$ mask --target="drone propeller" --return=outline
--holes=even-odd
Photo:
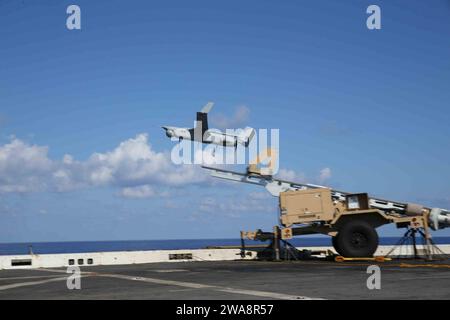
[[[212,108],[214,104],[214,102],[208,102],[202,109],[200,112],[203,113],[208,113]]]

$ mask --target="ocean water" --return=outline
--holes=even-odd
[[[90,241],[68,242],[40,242],[18,243],[0,243],[0,255],[28,254],[31,247],[34,254],[67,253],[78,253],[108,251],[126,251],[149,250],[186,249],[199,249],[211,246],[240,245],[240,239],[182,239],[178,240],[143,240],[121,241]],[[319,237],[315,238],[309,237],[298,237],[288,241],[296,246],[331,246],[331,237]],[[379,244],[386,245],[396,244],[400,238],[397,237],[382,237]],[[437,244],[450,244],[450,237],[436,237],[432,240]],[[261,244],[261,242],[245,241],[247,245],[256,244]],[[420,243],[420,238],[417,243]]]

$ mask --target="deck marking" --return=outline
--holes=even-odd
[[[41,271],[45,271],[58,273],[62,273],[67,274],[67,272],[66,270],[54,269],[38,268],[40,269],[34,269],[32,270]],[[86,271],[81,271],[80,274],[83,275],[96,275],[96,272]]]
[[[219,288],[216,290],[229,293],[248,295],[256,296],[261,297],[271,298],[283,300],[323,300],[319,298],[314,298],[303,296],[298,296],[278,293],[272,292],[263,291],[255,290],[237,289],[231,288],[223,288],[221,289]]]
[[[142,277],[138,277],[116,274],[106,274],[98,273],[97,276],[109,277],[127,280],[136,281],[140,281],[150,283],[161,284],[165,285],[178,286],[189,288],[200,289],[210,289],[223,292],[230,293],[262,297],[285,300],[319,300],[322,298],[315,298],[309,297],[284,294],[273,292],[254,290],[239,289],[212,285],[208,285],[196,283],[170,280],[166,280],[153,278]]]
[[[218,286],[191,282],[168,280],[153,278],[131,276],[119,274],[88,272],[82,272],[82,276],[96,276],[113,278],[134,281],[138,281],[173,286],[195,289],[211,289],[216,291],[260,297],[285,300],[319,300],[322,298],[314,298],[303,296],[290,295],[276,292],[254,290],[240,289]],[[19,283],[2,286],[0,286],[0,290],[5,290],[19,287],[36,285],[55,281],[66,280],[68,277],[60,277],[45,280]],[[41,269],[39,270],[60,273],[67,273],[63,270],[51,269]]]
[[[108,274],[98,273],[97,276],[109,277],[127,280],[136,281],[146,282],[158,284],[177,286],[199,289],[208,288],[212,288],[215,286],[188,282],[184,282],[171,280],[155,279],[157,278],[139,277],[131,276],[116,274]]]
[[[408,278],[410,277],[404,278],[397,278],[396,280],[404,281],[417,280],[421,280],[438,279],[450,279],[450,276],[445,276],[435,275],[433,276],[426,276],[422,277],[420,276],[414,277]]]
[[[58,276],[56,275],[43,275],[41,276],[33,276],[15,277],[6,277],[0,278],[0,281],[5,280],[21,280],[28,279],[45,278],[53,278]]]
[[[166,273],[181,272],[188,272],[188,270],[184,269],[159,269],[155,270],[148,270],[152,272],[162,273]]]
[[[20,287],[37,285],[42,284],[59,281],[66,280],[68,279],[68,276],[60,277],[55,278],[55,276],[44,276],[45,277],[52,277],[51,279],[47,279],[38,281],[23,282],[15,283],[7,285],[0,286],[0,291],[17,288]],[[87,272],[84,273],[82,272],[80,276],[85,277],[96,274]],[[21,279],[26,278],[35,278],[31,276],[29,277],[24,277]],[[14,279],[12,278],[2,278],[5,279]],[[43,276],[38,276],[36,277],[42,278]],[[16,277],[16,279],[20,279],[22,278]]]
[[[55,278],[38,281],[27,282],[23,282],[7,285],[0,286],[0,290],[6,290],[20,287],[37,285],[46,283],[58,281],[67,280],[67,277],[57,277],[59,278]]]

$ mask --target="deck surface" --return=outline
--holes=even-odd
[[[232,299],[236,300],[253,299],[431,299],[450,299],[450,261],[438,263],[399,261],[378,263],[381,269],[381,290],[368,290],[366,283],[368,277],[367,268],[371,263],[361,262],[347,262],[341,263],[321,261],[270,262],[252,261],[231,261],[227,262],[188,262],[143,264],[135,265],[82,267],[81,290],[68,290],[66,282],[67,274],[66,269],[0,270],[0,299]],[[400,266],[405,262],[408,266]]]

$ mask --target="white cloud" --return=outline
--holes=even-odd
[[[53,163],[48,157],[48,148],[34,145],[28,145],[18,139],[14,139],[8,144],[0,146],[0,192],[31,192],[40,190],[46,187],[48,181],[44,179],[53,168]]]
[[[169,188],[215,181],[209,178],[209,173],[195,165],[185,165],[177,166],[172,163],[168,152],[158,152],[153,149],[146,134],[140,134],[135,137],[121,142],[115,149],[101,153],[94,153],[84,161],[77,160],[72,155],[65,155],[60,159],[50,159],[48,153],[48,147],[29,144],[12,136],[10,143],[0,146],[0,194],[51,191],[64,192],[82,188],[106,186],[117,188],[120,196],[130,198],[140,198],[167,197]],[[237,216],[246,212],[274,212],[277,202],[264,190],[243,195],[236,195],[232,197],[213,197],[201,198],[198,206],[199,212],[208,213],[215,213],[233,216]],[[287,180],[302,182],[306,180],[303,174],[292,170],[280,169],[278,177]],[[331,168],[323,168],[317,179],[321,184],[331,177]],[[176,206],[176,203],[168,203],[167,206]],[[8,209],[0,207],[0,212]]]
[[[305,174],[300,172],[300,173],[293,170],[284,169],[280,169],[276,177],[279,179],[284,180],[301,183],[307,183],[310,181],[315,181],[320,184],[324,183],[329,179],[331,178],[332,174],[331,169],[327,167],[322,169],[321,169],[317,178],[313,179],[308,179],[305,175]]]
[[[89,174],[89,178],[92,184],[97,185],[111,184],[121,186],[131,186],[149,184],[159,184],[171,186],[176,186],[188,183],[195,183],[205,181],[205,175],[199,170],[197,166],[187,165],[177,166],[173,165],[169,157],[166,153],[157,152],[153,151],[148,141],[148,136],[145,134],[139,134],[135,138],[124,141],[115,150],[105,153],[95,153],[87,160],[86,164]]]
[[[276,209],[276,202],[270,194],[266,192],[253,192],[248,195],[238,195],[219,197],[208,196],[201,199],[198,207],[200,212],[211,214],[218,214],[222,216],[234,217],[238,217],[243,213],[273,213]]]
[[[62,160],[53,160],[48,157],[48,147],[28,144],[16,138],[12,139],[10,143],[0,146],[0,193],[20,192],[18,193],[45,191],[67,191],[79,188],[93,186],[115,186],[121,188],[123,196],[142,195],[150,195],[150,188],[155,185],[162,186],[180,186],[186,184],[200,183],[206,181],[208,177],[207,173],[193,165],[176,166],[171,162],[168,154],[152,150],[147,134],[139,134],[135,138],[129,139],[119,144],[114,150],[103,153],[94,153],[85,161],[77,161],[70,155],[65,155]],[[140,186],[147,186],[142,189],[131,189]]]
[[[250,192],[248,195],[248,197],[252,200],[264,200],[268,199],[272,197],[267,191],[263,191],[261,192]]]
[[[245,126],[250,114],[250,109],[243,105],[238,107],[237,108],[232,116],[226,115],[222,113],[215,114],[211,116],[211,123],[216,127],[223,129],[232,129],[237,128],[240,126]]]
[[[127,198],[148,198],[158,196],[163,196],[167,194],[164,192],[158,192],[154,190],[156,189],[149,185],[141,185],[143,186],[129,187],[121,188],[120,195]]]
[[[322,169],[321,168],[320,173],[318,179],[319,183],[323,183],[327,180],[331,178],[331,169],[327,167]]]
[[[295,182],[303,182],[305,178],[303,173],[298,173],[293,170],[291,170],[280,168],[276,177],[282,180],[285,180]]]

